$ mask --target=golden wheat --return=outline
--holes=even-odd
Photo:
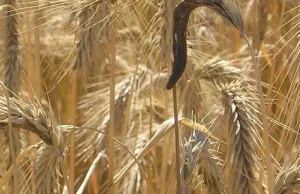
[[[1,88],[0,103],[0,150],[2,154],[0,160],[0,193],[112,193],[161,193],[176,193],[177,189],[187,194],[228,193],[242,194],[246,193],[279,194],[300,192],[299,173],[299,50],[299,0],[278,0],[268,1],[228,0],[224,5],[229,11],[221,12],[221,18],[206,7],[195,9],[189,17],[186,31],[179,31],[186,36],[186,49],[181,54],[186,55],[186,69],[177,84],[178,126],[181,139],[180,159],[181,175],[176,177],[175,141],[172,131],[175,126],[171,94],[165,88],[173,59],[172,44],[175,7],[184,1],[155,0],[125,1],[107,0],[79,0],[28,1],[2,0],[0,4],[0,29],[3,37],[0,42],[1,57],[0,62],[0,76],[6,88]],[[255,51],[258,66],[252,62],[248,46],[237,29],[223,25],[225,17],[240,30],[246,28],[249,41]],[[262,82],[261,101],[259,102],[257,90],[252,87],[257,83],[252,75],[254,66],[260,68]],[[200,3],[198,0],[185,0],[185,2]],[[267,109],[258,109],[265,104]],[[178,177],[183,186],[177,184]],[[239,16],[240,11],[244,24]]]

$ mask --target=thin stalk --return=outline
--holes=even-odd
[[[100,152],[94,160],[85,177],[84,180],[80,186],[77,192],[75,193],[78,194],[82,194],[87,185],[89,180],[93,174],[94,170],[96,169],[97,165],[102,158],[106,156],[105,155],[104,152]]]
[[[275,99],[278,93],[276,95],[272,98],[273,95],[273,91],[272,89],[275,84],[275,75],[277,72],[277,64],[276,64],[278,59],[278,55],[276,55],[273,60],[273,65],[271,67],[270,77],[268,81],[269,81],[269,85],[270,84],[268,89],[268,93],[267,93],[269,98],[272,99],[272,103],[270,103],[270,106],[271,106],[273,102],[273,99]],[[278,24],[278,28],[281,28],[283,21],[284,13],[286,8],[286,4],[287,0],[283,0],[283,3],[281,9],[279,22]],[[277,30],[276,35],[276,40],[280,40],[281,34],[281,30]],[[274,53],[277,53],[278,51],[279,44],[275,44]],[[269,110],[270,108],[269,106]]]
[[[266,161],[268,176],[268,186],[269,194],[274,194],[274,183],[272,165],[271,158],[271,154],[269,138],[269,124],[267,119],[267,115],[266,108],[264,101],[262,86],[261,82],[260,71],[255,57],[254,52],[247,37],[246,32],[241,32],[241,33],[247,44],[250,50],[251,56],[254,64],[255,70],[255,75],[257,82],[257,88],[259,92],[260,103],[261,115],[263,126],[263,133],[264,149],[265,153]]]
[[[33,17],[34,29],[34,34],[33,32],[34,38],[34,62],[35,66],[33,70],[34,72],[34,76],[31,80],[33,83],[35,93],[38,99],[40,99],[41,95],[41,76],[40,78],[41,73],[40,60],[41,60],[40,51],[41,47],[40,46],[40,29],[39,27],[41,22],[40,22],[39,18],[41,14],[39,10],[34,10],[35,13]],[[35,6],[39,7],[39,3],[37,0],[37,5]]]
[[[181,192],[181,185],[180,168],[180,152],[179,127],[178,117],[177,100],[176,85],[174,85],[173,90],[173,100],[174,106],[173,104],[174,110],[174,118],[175,124],[174,128],[175,138],[175,145],[176,163],[176,169],[177,187],[177,193],[180,194]]]
[[[110,137],[114,137],[115,124],[115,80],[116,74],[115,70],[116,66],[116,13],[112,13],[111,24],[109,29],[110,37],[110,52],[109,50],[110,56],[110,116],[109,131],[109,135]],[[109,162],[108,160],[109,165],[108,176],[109,185],[111,185],[109,194],[114,194],[115,192],[115,184],[113,184],[114,172],[114,151],[113,146],[114,142],[113,139],[109,138],[108,141],[108,156]]]
[[[152,122],[153,124],[153,75],[151,72],[150,79],[151,84],[150,87],[150,100],[149,98],[150,102],[150,116],[149,121],[150,119],[149,132],[149,138],[150,140],[153,134],[152,133],[153,127]]]
[[[9,145],[13,169],[13,175],[14,173],[13,182],[13,189],[14,193],[18,194],[19,193],[18,186],[18,176],[17,169],[16,156],[16,152],[14,142],[14,133],[12,128],[11,115],[11,109],[10,105],[9,94],[7,90],[1,81],[1,87],[2,85],[4,92],[5,90],[6,101],[7,99],[8,124],[8,125]]]
[[[74,132],[71,132],[70,137],[70,144],[69,163],[70,172],[69,176],[70,190],[71,188],[70,193],[74,194],[75,192],[75,155],[76,157],[75,148],[75,136]],[[70,100],[70,110],[69,114],[70,116],[71,124],[74,125],[76,124],[76,115],[77,95],[77,89],[78,91],[77,78],[78,76],[76,71],[72,72],[72,77],[71,90],[70,95],[71,93]]]

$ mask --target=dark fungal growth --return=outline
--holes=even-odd
[[[185,69],[187,60],[187,50],[186,33],[189,17],[192,11],[198,7],[203,6],[207,7],[215,11],[224,19],[226,23],[232,25],[241,31],[245,31],[243,21],[237,5],[230,0],[186,0],[181,3],[175,8],[174,12],[173,39],[173,52],[174,60],[171,74],[168,81],[166,85],[166,89],[171,90],[178,81],[183,73]]]
[[[185,69],[187,57],[187,51],[186,34],[187,26],[190,14],[197,7],[195,4],[191,4],[186,2],[182,2],[175,8],[174,15],[173,36],[173,53],[174,59],[171,76],[170,76],[168,81],[166,87],[169,90],[173,88],[173,87],[177,82],[180,78]]]

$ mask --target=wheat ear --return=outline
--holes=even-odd
[[[3,48],[4,74],[4,84],[9,90],[10,96],[12,96],[12,92],[17,94],[19,92],[20,80],[20,67],[21,69],[19,58],[20,57],[19,50],[19,44],[17,28],[17,15],[15,11],[16,1],[14,0],[7,0],[7,5],[4,14],[4,20],[5,24],[3,30],[4,50]]]
[[[291,153],[295,155],[289,155],[283,160],[285,160],[275,180],[275,194],[282,194],[293,193],[299,191],[300,187],[300,159],[298,158],[299,154],[294,152]]]
[[[89,64],[91,52],[92,39],[91,31],[93,30],[91,28],[92,14],[93,16],[92,9],[88,6],[81,8],[79,15],[79,27],[80,33],[77,42],[76,47],[77,51],[75,61],[73,65],[73,69],[75,70],[79,70],[84,73],[86,69]]]
[[[228,193],[243,194],[253,194],[258,193],[257,179],[255,175],[258,171],[258,161],[256,151],[258,147],[258,139],[259,135],[255,128],[254,123],[258,123],[258,119],[254,116],[257,108],[255,103],[251,102],[254,99],[249,99],[250,95],[250,91],[247,91],[247,85],[237,81],[229,84],[221,85],[222,99],[225,109],[225,113],[228,123],[228,141],[227,164],[228,180],[229,180],[228,187]]]
[[[36,189],[35,190],[36,193],[44,194],[48,194],[55,193],[58,191],[58,187],[57,183],[59,178],[58,175],[57,171],[58,165],[57,153],[56,152],[55,147],[44,144],[38,149],[37,153],[37,157],[34,170],[34,179]]]
[[[214,150],[210,148],[206,150],[203,150],[203,152],[200,158],[199,164],[199,168],[198,173],[203,175],[203,180],[208,192],[209,193],[220,194],[224,193],[225,188],[224,185],[224,174],[219,170],[223,167],[223,163],[222,163],[220,158],[213,154]]]

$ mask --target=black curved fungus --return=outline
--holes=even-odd
[[[244,25],[238,6],[234,3],[229,0],[186,0],[181,3],[175,8],[174,13],[173,38],[173,52],[174,60],[171,74],[165,88],[169,90],[173,88],[178,81],[182,75],[185,69],[187,60],[187,50],[186,33],[189,17],[192,11],[198,7],[201,6],[207,7],[215,11],[228,23],[230,23],[235,27],[241,31],[245,31]]]
[[[168,81],[166,85],[166,87],[168,90],[172,89],[177,82],[180,78],[184,71],[186,66],[187,56],[187,51],[186,34],[187,26],[190,14],[197,6],[194,5],[196,4],[190,4],[185,2],[181,2],[175,9],[174,14],[173,36],[173,52],[174,60],[171,74]]]

